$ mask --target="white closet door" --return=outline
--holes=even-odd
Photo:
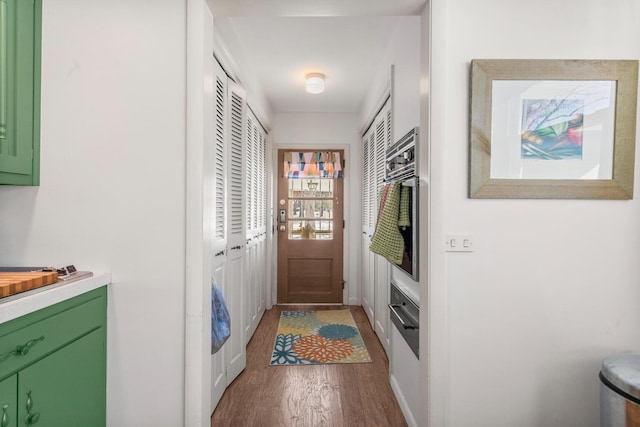
[[[388,326],[390,321],[388,305],[390,298],[390,263],[386,259],[379,255],[375,255],[375,324],[374,328],[383,346],[388,354],[390,340]],[[387,147],[391,144],[391,104],[388,100],[384,107],[378,115],[376,119],[376,160],[375,171],[376,176],[377,194],[383,188],[384,184],[385,160]],[[376,220],[379,213],[376,206]]]
[[[227,182],[228,206],[227,259],[227,291],[229,309],[231,318],[231,336],[226,344],[228,357],[227,368],[227,384],[231,383],[246,366],[246,353],[244,323],[244,281],[246,280],[244,272],[244,259],[246,239],[244,190],[245,190],[245,164],[246,154],[244,149],[246,116],[247,112],[245,90],[229,79],[227,94],[227,109],[228,115],[227,126],[228,168],[229,172]]]
[[[388,309],[387,305],[389,300],[389,264],[387,260],[369,251],[370,240],[377,222],[379,203],[379,193],[384,184],[386,149],[390,142],[391,132],[391,102],[388,98],[374,119],[369,129],[363,138],[363,181],[362,198],[363,202],[362,223],[362,284],[361,288],[362,304],[372,326],[377,332],[384,347],[388,349]]]
[[[373,279],[370,260],[372,257],[369,249],[372,227],[371,220],[372,204],[370,187],[372,183],[371,177],[372,165],[371,161],[372,141],[373,132],[371,128],[363,138],[363,177],[362,198],[363,202],[362,215],[362,282],[361,287],[362,305],[373,328],[374,325],[374,304]]]
[[[259,139],[259,157],[258,180],[259,184],[258,211],[258,250],[259,268],[257,297],[258,299],[258,318],[261,318],[266,306],[267,266],[267,252],[266,248],[267,244],[266,221],[267,190],[266,185],[267,180],[266,173],[266,152],[266,140],[267,138],[266,133],[260,128]]]
[[[256,254],[255,247],[253,243],[254,231],[253,225],[255,216],[254,211],[256,196],[253,190],[253,182],[255,174],[255,167],[256,159],[254,147],[254,128],[255,118],[250,109],[247,113],[246,124],[245,140],[244,144],[246,151],[245,187],[244,192],[246,212],[245,211],[246,223],[246,245],[244,259],[244,272],[245,276],[244,285],[244,320],[243,322],[245,343],[248,343],[252,334],[251,328],[255,314],[254,309],[256,268]]]
[[[265,132],[253,112],[249,109],[247,116],[246,137],[245,147],[247,148],[245,195],[247,202],[247,234],[245,260],[245,325],[245,342],[249,341],[253,335],[264,312],[264,280],[266,264],[264,257],[266,256],[265,243],[266,238],[264,212],[266,189],[263,189],[265,180],[264,176],[266,157],[266,150],[264,146]]]
[[[227,77],[217,61],[211,58],[214,65],[214,73],[215,85],[213,95],[213,123],[213,141],[207,141],[206,144],[212,144],[213,176],[213,182],[205,188],[212,193],[206,196],[212,198],[213,205],[212,232],[213,236],[212,247],[212,274],[226,299],[228,292],[226,273],[226,246],[227,242],[225,230],[226,220],[226,170],[225,161],[227,157],[226,142],[226,113]],[[227,345],[211,356],[211,413],[215,409],[227,385]]]

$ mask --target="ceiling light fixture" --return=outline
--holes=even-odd
[[[324,75],[320,73],[311,73],[306,76],[306,91],[313,94],[323,93],[325,88],[324,81]]]

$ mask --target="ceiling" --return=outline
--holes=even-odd
[[[218,22],[222,19],[228,22],[243,52],[267,98],[274,113],[302,112],[307,113],[345,112],[358,113],[366,95],[371,88],[374,70],[378,69],[389,48],[390,41],[398,27],[407,23],[408,17],[418,15],[426,0],[207,0]],[[325,73],[325,93],[313,95],[305,92],[305,75],[312,72]]]

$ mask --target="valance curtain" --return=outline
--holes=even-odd
[[[339,152],[284,152],[284,176],[288,178],[343,178],[342,164]]]

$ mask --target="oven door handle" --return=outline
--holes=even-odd
[[[419,181],[417,177],[412,177],[412,178],[401,181],[401,185],[403,186],[410,187],[416,187],[419,185]]]
[[[391,312],[399,321],[404,329],[419,329],[419,325],[412,323],[411,324],[404,321],[404,320],[399,314],[396,310],[396,308],[402,309],[401,308],[403,307],[399,304],[389,304],[388,306]]]

